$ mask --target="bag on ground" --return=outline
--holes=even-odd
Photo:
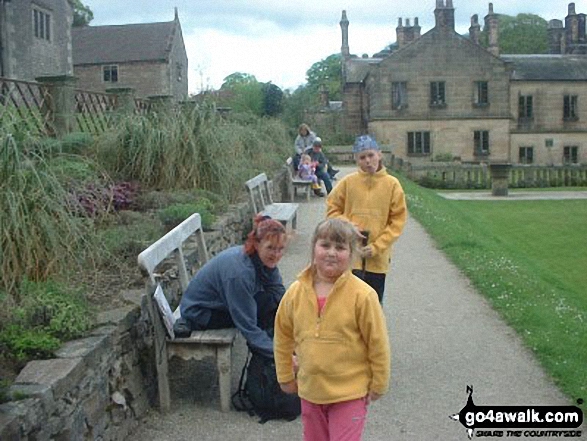
[[[274,359],[253,352],[249,360],[248,355],[242,372],[238,390],[232,397],[233,406],[238,410],[247,411],[251,416],[256,415],[260,418],[259,422],[264,423],[269,420],[276,419],[283,419],[292,422],[301,412],[300,398],[295,394],[287,394],[281,390],[277,380]]]

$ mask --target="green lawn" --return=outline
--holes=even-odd
[[[437,244],[487,298],[513,328],[518,332],[559,386],[574,401],[587,398],[587,200],[547,201],[461,201],[443,199],[432,190],[424,189],[407,180],[401,179],[406,192],[410,214],[420,222],[433,237]]]

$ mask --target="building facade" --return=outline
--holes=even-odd
[[[86,26],[73,29],[73,58],[74,74],[77,79],[77,87],[94,91],[104,91],[114,88],[133,88],[136,96],[143,98],[158,96],[169,96],[178,101],[188,99],[188,61],[178,14],[176,8],[174,20],[169,22],[104,26]]]
[[[480,27],[478,15],[472,17],[468,38],[455,33],[453,0],[436,0],[435,27],[421,36],[418,18],[412,25],[399,19],[397,29],[397,49],[390,53],[381,53],[373,58],[358,58],[350,55],[348,40],[348,20],[345,11],[341,19],[343,67],[343,106],[345,130],[350,134],[371,133],[382,144],[391,146],[394,155],[415,165],[427,164],[436,161],[459,161],[463,163],[495,163],[500,162],[545,165],[559,165],[567,163],[587,163],[587,56],[585,52],[585,14],[575,14],[574,4],[570,4],[564,27],[554,20],[549,23],[550,54],[530,55],[500,55],[498,45],[498,18],[491,3],[484,24],[489,36],[487,49],[479,44]]]
[[[45,76],[71,75],[73,71],[71,52],[72,46],[71,33],[73,18],[73,8],[69,0],[11,0],[0,0],[0,76],[12,79],[34,81],[36,77]]]

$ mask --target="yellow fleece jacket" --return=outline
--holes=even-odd
[[[327,217],[339,217],[356,224],[360,229],[369,231],[368,243],[373,251],[373,256],[366,259],[366,270],[375,273],[387,273],[391,259],[392,245],[401,234],[407,219],[407,210],[403,188],[397,179],[387,173],[384,166],[373,175],[360,170],[344,177],[337,184],[327,198]],[[353,269],[361,269],[362,263],[360,258],[353,263]]]
[[[365,396],[371,391],[382,394],[388,390],[389,384],[391,356],[386,322],[376,293],[370,286],[355,276],[348,270],[339,277],[327,299],[323,311],[319,315],[317,297],[314,288],[312,270],[308,266],[286,292],[279,306],[275,322],[274,351],[277,376],[279,383],[288,383],[296,378],[293,371],[292,354],[296,354],[299,367],[297,378],[299,396],[315,404],[325,404],[357,399]]]

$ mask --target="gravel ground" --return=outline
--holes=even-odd
[[[467,440],[467,432],[461,424],[450,419],[449,415],[459,412],[467,402],[466,385],[473,385],[475,405],[566,405],[573,404],[560,392],[516,335],[441,252],[436,249],[431,239],[414,219],[410,219],[402,236],[395,245],[391,272],[388,276],[384,304],[392,346],[392,385],[389,394],[370,407],[364,440]],[[293,422],[272,421],[259,425],[257,419],[241,412],[220,413],[217,387],[210,387],[217,382],[212,363],[199,362],[185,363],[173,361],[170,368],[175,372],[172,378],[172,411],[164,416],[153,409],[130,439],[134,441],[229,440],[301,440],[302,427],[299,418]],[[324,216],[324,198],[313,197],[310,202],[301,201],[298,217],[298,231],[292,238],[280,266],[286,286],[294,280],[296,274],[308,263],[310,237],[314,227]],[[237,386],[246,351],[243,339],[237,341],[233,361],[233,392]],[[349,172],[352,168],[342,168],[341,174]],[[542,441],[556,438],[541,436]],[[523,436],[516,439],[531,439]]]

